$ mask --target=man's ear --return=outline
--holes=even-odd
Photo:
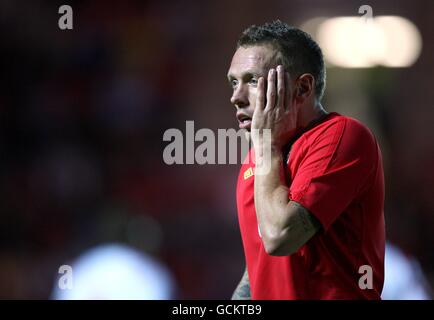
[[[295,99],[296,99],[297,103],[302,103],[314,94],[315,82],[313,75],[306,73],[307,74],[303,74],[297,78],[296,82]]]

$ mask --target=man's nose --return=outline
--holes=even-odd
[[[247,88],[245,86],[241,85],[239,85],[234,91],[232,96],[230,100],[233,105],[240,108],[241,107],[249,106],[247,105],[249,104]]]

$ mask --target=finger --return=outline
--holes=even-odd
[[[291,88],[290,77],[289,72],[285,72],[285,86],[286,84],[285,93],[285,110],[288,111],[291,109],[292,102],[291,99]]]
[[[282,66],[280,64],[277,68],[277,99],[276,108],[283,110],[285,109],[285,74]]]
[[[274,69],[270,69],[268,75],[267,94],[267,103],[265,109],[268,110],[272,109],[275,107],[276,93],[276,73]]]
[[[264,83],[264,79],[265,78],[261,77],[258,79],[257,92],[257,97],[255,109],[262,110],[265,108],[265,100],[264,102],[265,94]]]

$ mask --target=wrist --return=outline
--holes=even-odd
[[[254,146],[255,154],[256,158],[274,158],[282,156],[282,147],[272,144],[256,143],[258,144],[254,144]]]
[[[256,164],[255,162],[256,169],[260,169],[264,173],[268,173],[271,168],[274,168],[279,166],[283,161],[283,155],[281,150],[277,148],[269,146],[267,148],[266,146],[260,150],[255,150],[255,154]]]

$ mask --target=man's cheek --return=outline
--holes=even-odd
[[[256,94],[250,94],[249,98],[249,102],[250,106],[252,106],[254,109],[256,102]]]

